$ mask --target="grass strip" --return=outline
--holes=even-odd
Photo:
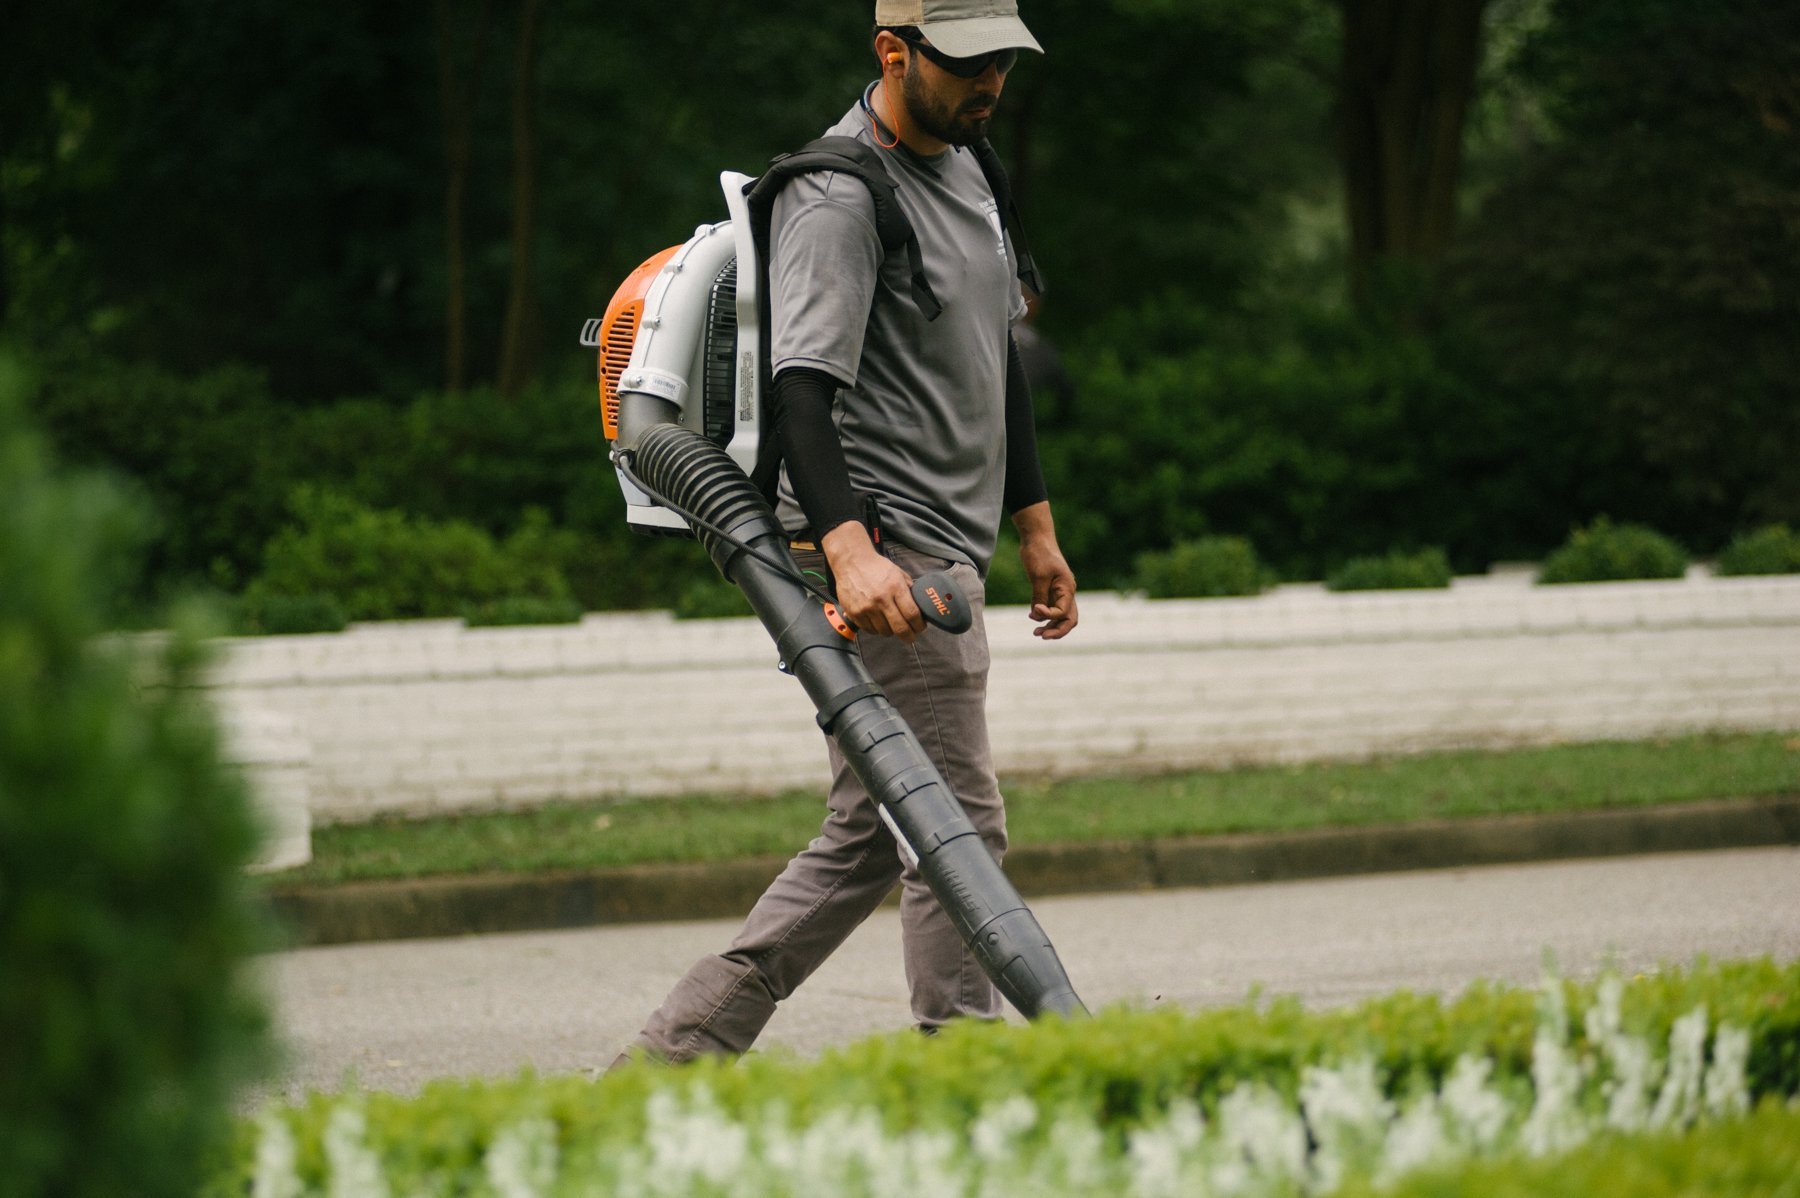
[[[1645,742],[1608,742],[1517,750],[1455,752],[1362,762],[1010,783],[1006,787],[1013,845],[1125,840],[1411,822],[1434,819],[1640,806],[1800,793],[1800,736],[1776,733],[1698,736]],[[826,810],[817,792],[793,792],[769,799],[714,795],[554,804],[531,810],[315,828],[313,863],[271,877],[276,884],[309,884],[499,872],[526,873],[661,862],[695,862],[792,853],[815,835]]]

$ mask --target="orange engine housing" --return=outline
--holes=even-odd
[[[608,440],[617,440],[619,408],[618,386],[623,372],[629,360],[642,315],[645,297],[651,285],[664,266],[681,247],[677,245],[669,247],[644,261],[620,284],[608,304],[601,325],[598,356],[598,383],[604,435]]]

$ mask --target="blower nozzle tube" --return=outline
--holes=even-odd
[[[928,885],[1003,996],[1025,1016],[1086,1014],[1056,953],[1032,913],[987,850],[972,823],[907,724],[871,678],[852,644],[832,626],[821,605],[798,581],[763,558],[785,561],[785,537],[766,501],[735,461],[705,438],[674,424],[654,423],[633,438],[632,472],[698,519],[695,530],[723,575],[741,589],[776,642],[783,662],[800,681],[819,714],[819,725],[835,738],[847,762],[887,816]]]

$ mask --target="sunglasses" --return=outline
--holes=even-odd
[[[925,41],[922,35],[901,33],[901,39],[918,50],[939,68],[956,77],[963,79],[973,79],[982,75],[992,64],[1002,76],[1007,74],[1017,62],[1019,49],[1009,48],[967,57],[955,57],[945,54]]]

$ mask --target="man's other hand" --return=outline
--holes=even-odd
[[[1035,636],[1048,640],[1061,639],[1074,630],[1079,621],[1075,578],[1057,542],[1049,502],[1041,502],[1022,509],[1012,516],[1019,533],[1021,562],[1033,590],[1029,618],[1041,625],[1033,630]]]

